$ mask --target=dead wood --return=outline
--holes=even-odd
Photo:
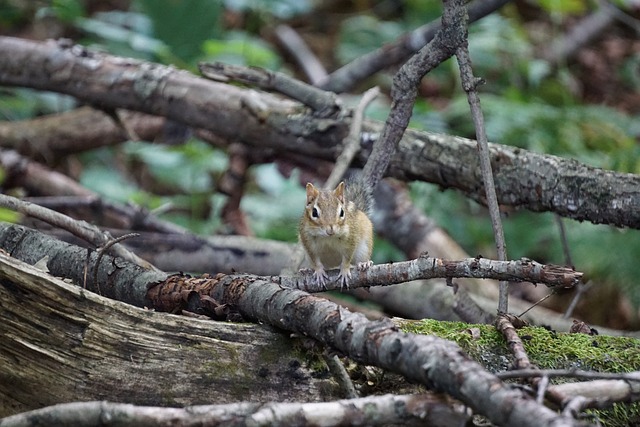
[[[86,283],[100,290],[103,294],[141,306],[151,306],[163,309],[184,308],[195,299],[205,302],[205,308],[224,306],[236,309],[244,318],[265,323],[289,331],[312,337],[362,363],[371,364],[401,374],[434,390],[446,392],[499,424],[516,425],[576,425],[571,418],[560,416],[530,399],[523,392],[511,388],[464,355],[458,346],[441,338],[403,333],[389,320],[369,321],[363,315],[350,312],[331,302],[251,276],[224,276],[192,279],[174,275],[166,281],[161,273],[145,271],[122,260],[105,256],[105,262],[98,269],[98,284]],[[23,320],[1,323],[14,328],[9,334],[17,337],[12,341],[17,349],[28,347],[38,357],[43,357],[38,345],[29,343],[19,331],[23,324],[34,325],[33,334],[42,338],[54,334],[46,325],[54,326],[56,318],[81,324],[73,328],[53,328],[64,337],[62,348],[74,358],[78,355],[95,356],[96,343],[84,349],[89,323],[77,306],[94,301],[83,289],[59,282],[60,287],[68,286],[76,294],[75,298],[60,298],[45,294],[39,298],[19,290],[23,286],[28,286],[31,292],[48,289],[34,279],[46,273],[30,273],[28,281],[23,275],[12,274],[15,268],[4,274],[6,285],[1,288],[8,298],[1,298],[17,311],[24,310],[30,301],[51,317],[44,316],[44,324],[26,320],[39,317],[12,314],[10,318]],[[53,251],[42,244],[43,234],[18,226],[5,227],[0,244],[16,257],[30,257],[33,262],[40,260],[44,253],[52,254],[47,264],[53,275],[65,270],[75,283],[83,283],[83,260],[87,258],[89,269],[96,258],[94,253],[59,242],[58,251]],[[51,358],[44,358],[51,370],[62,362],[72,367],[74,373],[85,378],[108,367],[101,355],[93,359],[99,366],[76,366],[51,351],[44,351]],[[125,350],[129,349],[130,341],[123,340],[119,327],[116,332],[103,328],[99,338],[118,350],[122,359],[122,344],[126,342]],[[125,351],[130,360],[129,369],[144,369],[143,353]],[[97,317],[114,326],[121,315],[104,308]],[[142,331],[146,328],[138,318],[121,330]],[[139,339],[146,350],[158,347],[147,335]],[[47,303],[61,304],[61,299],[68,303],[66,309],[52,310],[46,307]],[[203,370],[212,358],[199,354],[188,359],[202,361]],[[159,370],[145,378],[168,378],[166,371]],[[189,286],[206,290],[204,297],[195,297]],[[183,349],[174,341],[172,346],[184,364]],[[19,358],[19,350],[7,351],[9,360]],[[185,381],[182,376],[170,378],[173,383]],[[71,375],[73,387],[77,387],[77,379]],[[143,311],[143,316],[162,316]],[[258,362],[244,366],[262,366]],[[113,386],[127,383],[122,379]],[[212,359],[219,361],[229,355]],[[155,331],[157,324],[147,330]],[[117,379],[129,371],[122,371]],[[188,339],[185,344],[193,345]],[[127,379],[136,377],[128,374]]]
[[[320,403],[293,403],[277,402],[266,404],[244,402],[224,405],[202,405],[185,408],[158,408],[106,402],[77,402],[52,406],[16,415],[0,421],[0,427],[30,427],[36,425],[72,425],[76,427],[115,426],[124,427],[128,426],[143,427],[170,426],[174,427],[212,425],[223,425],[227,427],[262,426],[306,426],[327,425],[328,417],[333,425],[389,426],[393,425],[442,427],[464,425],[469,417],[462,408],[452,409],[445,396],[423,395],[385,395]]]
[[[318,378],[293,352],[291,339],[265,325],[225,323],[155,312],[103,297],[54,277],[6,255],[0,255],[0,299],[2,307],[0,318],[0,417],[57,403],[87,400],[125,401],[137,405],[174,406],[241,401],[294,401],[303,396],[310,401],[340,398],[340,391],[327,379]]]
[[[0,122],[0,146],[13,149],[24,155],[49,163],[54,163],[69,154],[115,144],[119,144],[128,138],[125,131],[108,113],[86,106],[71,111],[39,117],[29,120],[6,122]],[[153,140],[161,131],[166,121],[163,117],[145,115],[140,113],[124,111],[121,116],[124,123],[129,127],[141,138],[147,140]]]
[[[65,93],[84,101],[110,108],[126,108],[163,116],[193,127],[208,129],[223,138],[262,148],[267,147],[324,159],[335,159],[341,151],[340,143],[348,132],[349,121],[344,110],[329,118],[315,118],[299,104],[264,93],[206,80],[174,68],[96,53],[81,47],[52,42],[38,43],[3,36],[0,40],[0,53],[7,60],[0,63],[0,84],[28,87]],[[571,160],[528,152],[522,149],[489,145],[498,201],[502,205],[519,207],[540,212],[551,211],[572,219],[640,228],[640,176],[606,171]],[[438,184],[444,188],[456,188],[479,202],[484,202],[484,190],[481,183],[475,142],[462,138],[406,130],[390,165],[388,174],[406,180],[421,180]],[[364,131],[377,135],[382,131],[382,123],[365,120]],[[357,158],[364,165],[370,146],[365,144]]]

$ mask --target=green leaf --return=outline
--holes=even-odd
[[[70,23],[71,22],[78,18],[85,16],[86,14],[83,3],[79,0],[52,0],[51,5],[51,9],[56,17],[62,21]]]
[[[21,219],[21,215],[18,213],[9,209],[4,208],[0,208],[0,222],[15,223],[19,223]]]
[[[232,10],[245,12],[250,11],[261,14],[267,13],[272,16],[282,19],[289,19],[297,15],[308,13],[312,9],[313,5],[310,0],[225,0],[225,6]]]
[[[374,50],[386,43],[396,39],[404,33],[405,29],[398,23],[386,21],[381,21],[372,16],[366,15],[359,15],[345,20],[341,25],[340,36],[341,40],[338,49],[337,55],[342,63],[346,63]]]
[[[249,36],[245,33],[238,33],[232,32],[223,40],[210,39],[205,41],[203,45],[203,51],[205,56],[203,60],[208,61],[214,60],[236,65],[253,66],[274,70],[280,69],[280,56],[263,41]]]
[[[133,57],[143,59],[153,59],[153,56],[160,57],[167,56],[168,47],[161,41],[151,36],[151,22],[147,16],[138,13],[114,11],[110,12],[96,13],[93,18],[79,18],[73,23],[76,27],[97,38],[98,43],[107,45],[109,52],[118,55]]]
[[[574,15],[583,14],[588,11],[589,7],[586,1],[582,0],[539,0],[538,3],[541,8],[551,14],[570,15]]]
[[[127,181],[110,167],[94,165],[93,167],[84,170],[80,178],[80,183],[90,189],[110,199],[124,203],[131,199],[135,193],[139,191],[135,185]]]
[[[152,23],[154,35],[168,45],[172,53],[186,62],[193,60],[201,54],[201,46],[204,41],[211,38],[219,38],[222,34],[222,17],[223,9],[221,0],[137,0],[137,3],[149,17]]]
[[[201,141],[193,139],[181,145],[168,147],[142,142],[128,142],[124,147],[124,152],[137,161],[143,162],[153,176],[159,180],[172,186],[177,186],[183,191],[189,193],[211,193],[214,188],[211,175],[219,173],[227,166],[227,159],[226,155]]]

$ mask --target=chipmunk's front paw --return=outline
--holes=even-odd
[[[324,289],[326,290],[326,284],[328,277],[323,267],[319,269],[316,269],[313,274],[313,281],[316,285],[320,286]]]
[[[356,268],[360,271],[364,271],[366,270],[373,265],[373,263],[370,259],[369,261],[363,262],[359,262],[356,266]]]
[[[345,287],[349,290],[349,284],[351,277],[351,272],[349,268],[349,267],[345,268],[341,268],[338,278],[338,280],[340,283],[342,292]]]

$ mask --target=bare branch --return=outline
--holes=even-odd
[[[526,378],[546,376],[551,378],[562,377],[591,380],[599,379],[612,380],[616,380],[631,381],[640,383],[640,372],[615,373],[587,371],[575,369],[519,369],[496,373],[499,378],[504,379]]]
[[[302,103],[315,111],[319,117],[332,117],[341,110],[341,100],[333,93],[322,90],[281,73],[259,68],[249,68],[216,62],[214,63],[199,63],[199,70],[204,76],[212,80],[224,82],[237,81],[263,89],[276,91]]]
[[[0,206],[2,206],[31,217],[39,219],[48,223],[66,230],[96,246],[100,246],[107,245],[113,238],[96,227],[83,221],[78,221],[59,213],[43,207],[8,196],[0,194]],[[131,262],[148,269],[155,269],[155,267],[146,261],[141,259],[136,255],[129,251],[120,244],[115,244],[112,248],[115,254]]]
[[[374,426],[394,424],[412,425],[444,425],[444,421],[462,426],[468,418],[465,414],[451,408],[445,399],[432,395],[388,395],[374,396],[355,399],[316,403],[250,403],[246,402],[222,405],[197,405],[181,408],[150,407],[100,401],[67,403],[47,407],[7,417],[1,420],[2,427],[26,427],[36,425],[72,425],[78,427],[92,427],[98,425],[115,425],[119,426],[154,427],[159,425],[184,426],[207,425],[243,426],[250,425],[260,426],[269,425],[327,425],[329,417],[331,425],[367,425]]]
[[[242,315],[255,321],[265,322],[274,326],[311,337],[342,352],[362,363],[375,365],[403,375],[436,391],[445,391],[486,416],[494,423],[504,425],[532,426],[549,425],[562,426],[576,425],[575,420],[561,416],[528,398],[519,390],[510,388],[465,356],[457,345],[433,336],[399,332],[393,322],[388,319],[370,321],[362,314],[349,312],[338,305],[298,290],[284,289],[279,285],[262,280],[240,281],[236,279],[219,277],[210,280],[210,295],[220,302],[230,304],[238,308]],[[155,295],[162,295],[164,287],[173,288],[181,282],[189,282],[188,278],[174,276],[149,290],[149,298],[155,302]]]
[[[367,107],[379,94],[379,88],[375,87],[366,91],[362,96],[360,101],[354,111],[349,133],[344,141],[344,149],[336,161],[334,168],[325,183],[325,188],[335,188],[344,175],[360,147],[361,134],[365,111]]]
[[[519,370],[528,369],[531,365],[528,356],[513,324],[509,318],[504,314],[500,314],[497,319],[496,324],[496,328],[504,337],[510,350],[513,354],[515,358],[514,366]]]
[[[429,72],[454,54],[455,50],[463,40],[462,36],[463,26],[462,17],[451,13],[450,7],[445,7],[442,19],[442,27],[437,32],[434,38],[403,65],[394,77],[391,90],[392,108],[383,128],[378,142],[374,146],[371,154],[362,172],[363,178],[373,190],[384,175],[391,159],[409,124],[418,90],[418,86],[422,78]],[[459,0],[452,0],[453,4]]]
[[[350,288],[392,285],[420,279],[445,278],[483,278],[499,280],[520,281],[526,281],[534,283],[543,283],[549,286],[573,287],[579,282],[583,274],[565,267],[550,265],[543,265],[530,260],[508,261],[497,261],[480,258],[472,258],[456,261],[451,261],[424,256],[410,261],[373,265],[363,272],[356,268],[352,269],[352,280],[350,284]],[[269,279],[287,288],[301,289],[311,292],[340,289],[340,285],[337,279],[336,269],[329,272],[329,282],[323,287],[315,285],[310,274],[301,277],[293,276],[274,276]]]
[[[280,24],[275,28],[274,33],[280,44],[286,49],[287,53],[293,57],[297,65],[302,69],[308,80],[312,85],[316,86],[327,77],[327,72],[323,65],[296,31],[286,24]]]
[[[334,159],[348,130],[344,120],[323,119],[303,114],[299,105],[270,95],[205,80],[172,68],[91,52],[79,47],[69,49],[52,42],[38,43],[0,36],[0,55],[7,60],[0,62],[0,84],[23,86],[69,94],[87,102],[163,115],[181,123],[214,131],[219,137],[231,139],[251,146],[275,148],[324,159]],[[552,211],[566,217],[593,222],[640,228],[640,176],[606,171],[576,162],[548,155],[540,155],[517,148],[489,145],[499,204],[526,208],[535,211]],[[406,130],[390,164],[388,174],[406,180],[422,180],[438,184],[444,188],[455,188],[484,204],[484,191],[478,179],[479,169],[475,142],[463,138]],[[364,132],[381,133],[381,123],[365,120]],[[247,99],[255,99],[265,106],[263,114],[247,108]],[[363,165],[368,155],[365,149],[357,157]],[[80,88],[77,81],[88,82]]]
[[[321,83],[322,88],[338,93],[350,91],[357,84],[379,71],[394,65],[402,63],[417,52],[433,39],[435,35],[441,28],[441,23],[439,19],[406,34],[396,41],[386,45],[368,54],[362,56],[350,63],[331,73],[326,81]],[[474,22],[494,12],[511,0],[476,0],[469,8],[469,21]]]
[[[455,51],[459,66],[462,86],[466,93],[475,127],[482,177],[485,189],[486,199],[489,210],[498,259],[504,261],[508,259],[504,234],[494,182],[487,138],[483,115],[480,104],[480,100],[476,88],[480,81],[474,77],[468,50],[468,32],[465,24],[464,31],[464,43]],[[502,280],[499,286],[498,312],[505,315],[508,311],[508,282]]]

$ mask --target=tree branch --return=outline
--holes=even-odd
[[[352,280],[349,287],[355,289],[361,287],[384,286],[407,282],[414,280],[440,278],[477,278],[514,281],[518,282],[523,281],[535,283],[543,283],[548,286],[557,286],[570,288],[579,283],[583,274],[565,267],[550,265],[543,265],[530,260],[510,261],[497,261],[480,258],[472,258],[455,261],[451,261],[423,256],[410,261],[371,265],[367,270],[361,271],[356,268],[352,269]],[[329,282],[324,287],[314,284],[311,274],[306,274],[300,277],[276,276],[269,278],[285,287],[300,289],[310,292],[321,292],[327,290],[336,290],[341,288],[337,278],[337,269],[329,272]]]
[[[336,159],[340,145],[348,131],[348,124],[343,120],[321,119],[302,114],[299,105],[266,94],[201,79],[186,72],[167,67],[94,53],[78,48],[69,49],[51,42],[37,43],[0,36],[0,55],[7,60],[0,62],[0,84],[21,86],[70,94],[86,102],[117,108],[127,108],[165,116],[185,124],[214,131],[217,135],[252,146],[273,148],[325,159]],[[554,156],[536,154],[518,148],[502,147],[489,144],[499,204],[520,207],[536,211],[552,211],[572,219],[640,228],[640,176],[606,171]],[[406,130],[391,161],[388,174],[406,180],[421,180],[434,183],[446,188],[455,188],[483,204],[484,192],[478,178],[479,170],[475,142],[463,138]],[[381,123],[365,120],[363,131],[376,134],[382,130]],[[263,105],[262,112],[247,107],[248,99]],[[364,164],[369,154],[362,149],[356,157]]]
[[[95,226],[84,221],[78,221],[52,210],[8,196],[0,194],[0,206],[7,208],[31,217],[36,218],[66,230],[94,245],[98,248],[104,246],[113,248],[113,253],[131,262],[148,269],[155,269],[155,267],[128,250],[118,243],[112,244],[113,237]]]
[[[468,417],[463,413],[451,408],[446,400],[433,395],[388,395],[372,396],[355,399],[308,403],[259,403],[247,402],[219,405],[195,405],[183,408],[152,407],[102,401],[64,403],[14,415],[0,420],[0,427],[30,427],[36,425],[72,425],[76,427],[117,426],[154,427],[160,425],[170,425],[176,427],[202,425],[223,425],[229,427],[253,425],[257,426],[276,425],[327,425],[329,418],[332,425],[366,425],[370,426],[401,425],[411,426],[464,424]]]
[[[326,80],[319,85],[324,89],[338,93],[347,92],[354,88],[357,84],[379,71],[394,65],[402,63],[416,53],[432,40],[437,32],[441,29],[441,20],[439,19],[406,34],[396,41],[360,57],[330,74]],[[469,8],[469,21],[474,22],[494,12],[511,0],[476,0]]]
[[[466,20],[463,20],[464,24],[463,32],[464,42],[455,50],[460,72],[462,88],[466,92],[476,133],[478,153],[481,173],[485,189],[486,200],[490,215],[498,259],[505,262],[508,258],[504,234],[494,182],[489,153],[488,140],[479,98],[476,88],[482,81],[474,77],[468,50],[468,34]],[[498,314],[506,314],[508,310],[509,282],[501,281],[499,285]],[[464,6],[458,6],[462,9],[459,13],[465,13]]]

